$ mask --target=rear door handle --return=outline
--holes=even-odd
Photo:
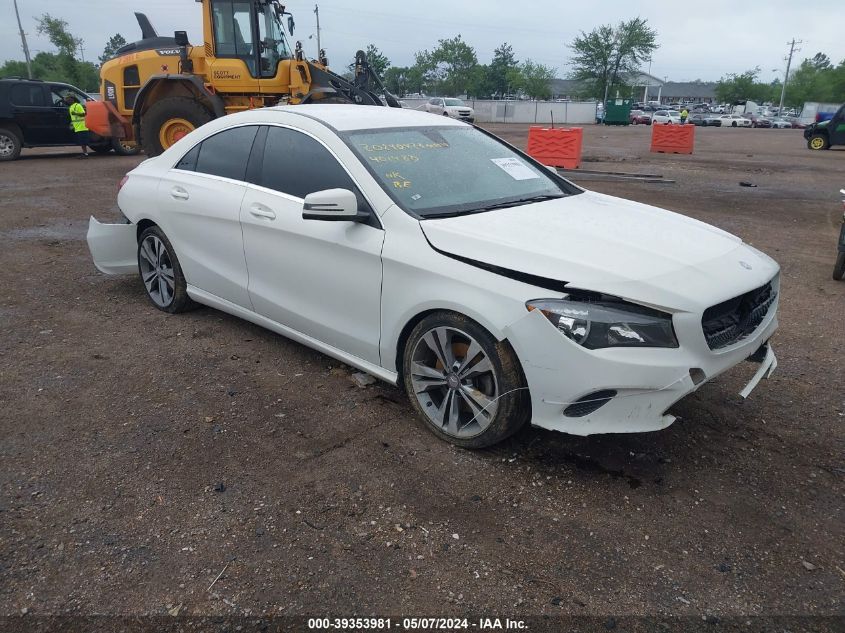
[[[188,200],[190,196],[188,192],[184,189],[180,187],[173,187],[171,190],[171,196],[175,199],[184,200]]]
[[[252,204],[249,209],[249,213],[255,217],[264,218],[272,220],[276,218],[276,213],[272,210],[262,205],[258,204]]]

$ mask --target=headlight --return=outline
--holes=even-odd
[[[678,343],[673,328],[671,315],[652,309],[622,301],[581,301],[570,299],[539,299],[525,303],[529,311],[538,310],[563,334],[578,344],[590,349],[614,347],[649,347],[678,348]]]

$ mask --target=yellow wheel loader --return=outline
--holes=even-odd
[[[386,90],[360,50],[356,55],[353,79],[349,80],[329,70],[324,50],[320,50],[317,60],[306,60],[300,41],[291,51],[284,30],[285,22],[291,36],[295,27],[293,16],[276,0],[194,0],[202,6],[204,41],[203,46],[191,46],[184,31],[177,31],[173,37],[160,37],[144,14],[135,13],[143,38],[122,48],[101,67],[101,102],[96,103],[88,118],[97,128],[96,133],[118,139],[126,148],[137,143],[150,156],[156,156],[191,131],[214,118],[238,111],[281,104],[324,103],[348,103],[400,107],[398,100]]]

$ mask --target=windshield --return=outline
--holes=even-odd
[[[463,101],[459,99],[445,99],[445,105],[448,106],[463,106],[465,105]]]
[[[541,167],[536,167],[503,143],[470,126],[362,130],[345,133],[344,140],[368,168],[385,191],[404,209],[424,218],[484,211],[492,205],[515,206],[539,197],[561,197],[577,190],[565,188],[565,181],[556,181]]]

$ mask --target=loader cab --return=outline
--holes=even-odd
[[[290,51],[282,27],[282,7],[275,2],[263,0],[206,0],[211,19],[206,21],[206,48],[211,47],[217,60],[240,60],[252,79],[268,79],[276,76],[280,61],[291,58]],[[213,69],[213,79],[225,81],[238,74],[236,66],[222,62]]]

